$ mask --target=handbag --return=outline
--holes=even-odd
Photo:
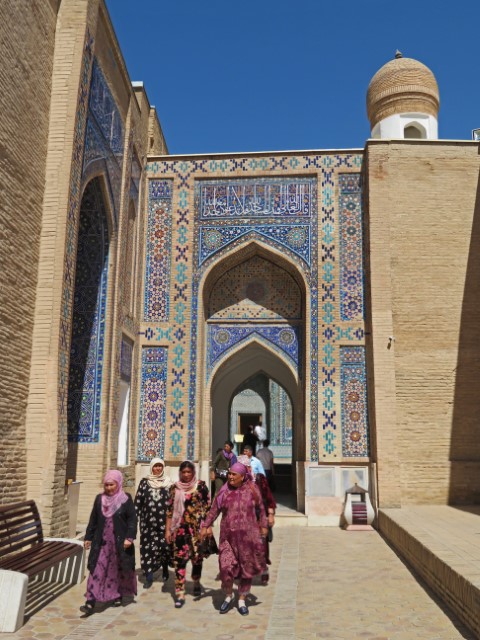
[[[199,542],[198,547],[198,554],[204,558],[206,558],[212,555],[218,554],[219,550],[215,539],[213,535]]]
[[[215,468],[215,477],[224,480],[228,479],[227,478],[228,470]]]

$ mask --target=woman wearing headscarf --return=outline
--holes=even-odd
[[[271,563],[269,552],[269,537],[272,537],[271,532],[275,523],[276,502],[271,491],[267,478],[263,474],[259,473],[255,474],[251,466],[251,458],[247,455],[242,455],[238,457],[238,461],[246,466],[248,475],[255,483],[259,490],[267,516],[269,533],[264,540],[264,545],[266,565],[261,575],[261,581],[263,585],[267,585],[269,580],[269,571],[268,567]]]
[[[192,566],[192,572],[191,576],[194,583],[193,593],[196,597],[201,594],[200,580],[201,576],[203,559],[199,552],[199,542],[200,526],[209,509],[209,493],[208,488],[204,481],[197,480],[193,463],[189,461],[183,461],[179,469],[179,479],[170,489],[170,498],[167,511],[166,540],[173,543],[173,548],[175,575],[175,608],[181,608],[185,603],[186,565],[190,559]]]
[[[238,610],[241,615],[249,615],[245,597],[250,593],[253,576],[262,574],[265,568],[264,539],[268,533],[267,520],[263,503],[259,490],[249,477],[246,466],[238,462],[229,469],[227,483],[215,498],[201,529],[201,539],[212,535],[212,525],[220,513],[222,514],[219,547],[219,560],[220,576],[225,594],[225,599],[220,608],[221,615],[227,613],[233,602],[233,582],[238,579]]]
[[[162,577],[165,582],[169,576],[168,565],[170,558],[170,547],[165,538],[167,509],[172,481],[166,476],[164,461],[160,458],[153,458],[150,463],[149,475],[140,481],[135,498],[135,509],[140,522],[140,548],[141,566],[145,576],[144,589],[151,588],[153,581],[153,574],[162,567],[163,571]]]
[[[133,543],[137,532],[137,517],[131,496],[122,490],[123,476],[119,470],[108,470],[103,479],[104,492],[96,496],[85,535],[84,548],[90,551],[87,567],[90,573],[87,583],[86,602],[79,610],[88,615],[94,612],[96,602],[112,602],[114,606],[121,606],[123,596],[136,596],[137,588],[135,569],[135,556]]]
[[[230,440],[226,440],[222,449],[218,453],[213,463],[211,471],[211,479],[214,480],[214,493],[217,494],[227,481],[227,474],[228,470],[237,460],[233,450],[234,445]]]

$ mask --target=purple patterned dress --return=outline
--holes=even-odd
[[[211,526],[221,512],[222,516],[220,531],[219,558],[220,575],[222,582],[222,588],[227,592],[231,592],[234,580],[239,579],[239,594],[248,594],[253,577],[262,573],[266,569],[265,546],[260,534],[260,527],[267,528],[267,520],[263,503],[258,489],[253,482],[248,481],[237,488],[227,487],[216,496],[204,523],[205,528]]]
[[[87,583],[86,599],[91,601],[104,602],[108,602],[124,596],[132,596],[137,594],[137,580],[134,570],[123,570],[120,564],[116,547],[113,525],[113,517],[105,518],[105,524],[103,532],[103,540],[105,544],[102,545],[94,571],[89,575]]]

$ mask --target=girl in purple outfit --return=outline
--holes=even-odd
[[[227,483],[215,498],[201,529],[201,539],[212,535],[212,524],[221,512],[222,516],[220,531],[219,554],[220,577],[225,595],[225,599],[220,608],[220,613],[224,614],[228,612],[233,602],[233,581],[238,579],[238,590],[239,594],[238,609],[241,615],[248,615],[245,598],[249,594],[253,577],[262,573],[266,568],[264,539],[268,532],[266,515],[262,499],[256,484],[249,479],[245,465],[237,462],[229,470]]]
[[[110,470],[104,475],[104,493],[98,495],[95,499],[85,536],[84,548],[90,551],[87,567],[90,573],[87,583],[86,602],[79,610],[88,615],[94,612],[96,602],[112,602],[114,606],[121,606],[123,596],[136,596],[137,588],[135,569],[135,558],[133,542],[137,532],[137,518],[131,496],[122,490],[123,477],[120,471]]]

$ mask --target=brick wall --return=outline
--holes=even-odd
[[[0,363],[0,473],[2,480],[0,487],[0,503],[24,499],[26,494],[25,435],[25,419],[32,348],[32,337],[44,185],[57,2],[45,2],[41,0],[20,0],[10,5],[8,11],[3,11],[0,23],[0,114],[0,183],[1,187],[0,234],[2,248],[0,252],[0,341],[2,345],[2,357]]]
[[[480,202],[478,187],[480,161],[477,145],[469,142],[379,142],[368,143],[369,217],[375,395],[375,410],[380,500],[383,505],[418,503],[472,502],[480,498],[480,446],[478,423],[480,396],[475,384],[480,372]],[[396,459],[400,462],[400,470],[384,463]],[[388,336],[396,338],[391,344]]]

